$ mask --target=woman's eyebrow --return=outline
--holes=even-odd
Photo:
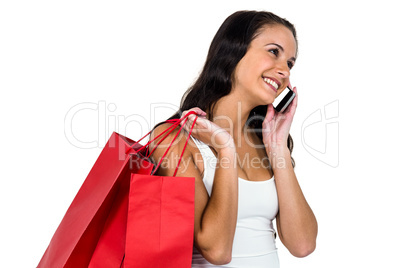
[[[266,44],[266,46],[270,45],[274,45],[278,47],[282,52],[284,52],[284,48],[280,45],[276,43],[268,43],[270,44]],[[296,58],[294,57],[290,57],[292,58],[288,59],[294,62],[296,61]]]

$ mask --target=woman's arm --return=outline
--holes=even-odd
[[[291,159],[289,149],[282,152],[276,151],[274,156],[272,156],[270,160],[272,164],[278,196],[279,206],[279,212],[276,219],[278,232],[280,238],[282,242],[290,252],[293,255],[297,257],[305,257],[314,251],[316,245],[317,229],[317,221],[303,194],[296,177],[291,163]]]
[[[213,186],[211,195],[209,200],[202,179],[198,180],[199,184],[196,190],[195,219],[195,244],[205,258],[210,262],[217,265],[231,262],[233,240],[237,221],[238,197],[238,191],[237,170],[228,166],[234,166],[235,160],[235,153],[231,149],[218,151],[218,162],[216,167]]]
[[[315,250],[317,233],[318,228],[316,219],[303,194],[296,177],[291,161],[290,151],[287,146],[287,141],[289,134],[290,127],[294,117],[298,101],[298,96],[297,89],[293,88],[296,95],[294,100],[284,113],[279,113],[275,112],[272,105],[268,106],[267,114],[263,123],[263,141],[273,170],[278,194],[279,208],[279,212],[277,216],[277,225],[279,237],[283,243],[294,256],[301,257],[307,256]]]
[[[214,181],[211,196],[209,197],[203,182],[200,170],[195,163],[194,158],[194,153],[200,153],[191,139],[184,154],[176,176],[191,177],[195,177],[195,208],[194,239],[195,245],[203,256],[211,263],[218,265],[225,264],[231,261],[231,257],[232,247],[237,218],[238,189],[237,172],[234,146],[215,146],[214,148],[217,152],[218,163],[216,167]],[[174,144],[167,155],[166,160],[162,168],[158,170],[157,175],[172,176],[177,162],[178,156],[181,154],[187,134],[183,132],[178,136],[178,142]],[[192,135],[207,144],[211,144],[211,131],[217,131],[216,125],[206,127],[206,124],[210,124],[209,120],[199,117],[196,122]],[[166,147],[170,142],[177,132],[177,129],[167,137],[155,151],[152,156],[157,162],[165,151]],[[169,126],[167,125],[161,125],[153,131],[153,136],[156,136]],[[215,136],[215,143],[224,140],[228,134],[227,132],[220,137]],[[188,123],[191,124],[195,117],[191,116]]]

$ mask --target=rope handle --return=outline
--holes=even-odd
[[[183,117],[179,119],[169,119],[164,122],[173,124],[154,138],[150,140],[144,145],[137,150],[136,151],[140,152],[146,148],[147,150],[145,156],[148,157],[152,154],[161,142],[179,125],[184,120],[185,120],[184,124],[180,128],[170,143],[167,149],[161,158],[159,162],[154,170],[151,174],[152,176],[157,171],[161,164],[164,158],[167,154],[171,147],[173,143],[176,139],[184,126],[187,123],[189,115],[196,115],[196,117],[191,127],[185,143],[177,165],[174,172],[174,176],[176,176],[178,169],[180,162],[181,164],[182,156],[184,155],[184,151],[187,145],[193,129],[197,119],[197,115],[195,111],[190,111]],[[126,153],[137,144],[146,137],[153,131],[151,129],[147,134],[137,141],[130,147],[127,149]],[[164,135],[157,143],[154,147],[150,154],[148,150],[150,144],[163,135]]]
[[[187,123],[188,119],[187,114],[186,116],[185,123],[181,126],[179,130],[176,134],[175,136],[170,143],[167,149],[161,158],[159,162],[152,173],[151,174],[152,176],[156,172],[167,154],[171,147],[173,143],[176,139],[178,135],[181,131],[185,124]],[[177,164],[174,172],[173,177],[176,176],[178,169],[185,151],[187,145],[193,129],[197,119],[197,117],[196,117],[191,127],[182,151]],[[158,146],[155,146],[155,147],[150,154],[152,154],[155,149]],[[167,135],[162,139],[166,138]],[[158,145],[160,143],[159,141]]]
[[[144,145],[137,150],[135,151],[141,151],[145,148],[149,146],[148,145],[157,139],[161,136],[165,134],[167,134],[156,144],[158,145],[177,127],[180,123],[182,121],[186,119],[187,119],[188,116],[192,114],[197,115],[194,111],[189,111],[183,118],[177,119],[170,119],[165,121],[165,123],[170,123],[174,124],[162,132],[157,136],[153,139],[148,141],[148,143]],[[136,145],[140,143],[139,142],[149,135],[153,130],[151,130],[145,135],[137,141],[130,146],[126,151],[126,153]]]

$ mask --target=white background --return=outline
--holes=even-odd
[[[402,22],[398,1],[234,1],[3,1],[0,5],[0,63],[1,115],[0,267],[36,267],[64,214],[112,131],[137,139],[155,123],[171,115],[176,108],[184,91],[192,84],[202,66],[211,40],[223,20],[234,11],[245,9],[268,10],[288,19],[297,27],[299,39],[299,57],[292,74],[292,84],[299,88],[299,107],[291,130],[295,143],[296,173],[306,197],[318,220],[319,232],[316,252],[303,259],[294,258],[278,240],[280,267],[402,267],[401,174],[400,86],[401,40],[400,35]]]

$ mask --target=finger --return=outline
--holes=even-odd
[[[194,110],[198,115],[206,115],[206,112],[201,109],[197,107],[195,107]]]
[[[271,104],[269,104],[268,107],[265,119],[266,120],[269,122],[273,119],[275,115],[275,111],[273,105]]]
[[[298,104],[298,94],[296,86],[295,88],[294,86],[293,90],[295,93],[295,97],[292,103],[291,109],[292,113],[293,114],[294,114]]]
[[[182,121],[181,122],[180,124],[182,128],[183,129],[188,132],[189,132],[191,128],[194,121],[190,117],[195,115],[190,115]]]
[[[187,114],[191,111],[187,111],[189,112],[183,113],[183,117],[182,115],[180,124],[183,125],[185,125],[185,128],[192,124],[194,120],[198,117],[198,115],[192,114]]]
[[[186,117],[189,112],[193,112],[197,114],[197,116],[206,117],[206,112],[205,112],[199,108],[197,107],[195,107],[188,110],[184,111],[183,112],[181,118]],[[193,121],[196,116],[192,114],[187,117],[191,119],[192,119]]]
[[[192,111],[196,113],[198,115],[205,116],[206,114],[207,113],[203,111],[203,110],[198,107],[195,107],[190,109],[189,108],[188,112]]]
[[[199,108],[198,107],[194,107],[194,108],[184,111],[182,117],[183,120],[179,123],[182,125],[184,125],[184,129],[188,131],[190,130],[193,125],[193,123],[196,125],[196,123],[193,122],[195,121],[196,121],[198,117],[204,117],[205,119],[205,115],[206,113]],[[189,115],[187,114],[191,112],[193,112],[193,113]],[[195,126],[194,126],[194,128],[198,128]],[[184,118],[186,119],[183,119]]]

